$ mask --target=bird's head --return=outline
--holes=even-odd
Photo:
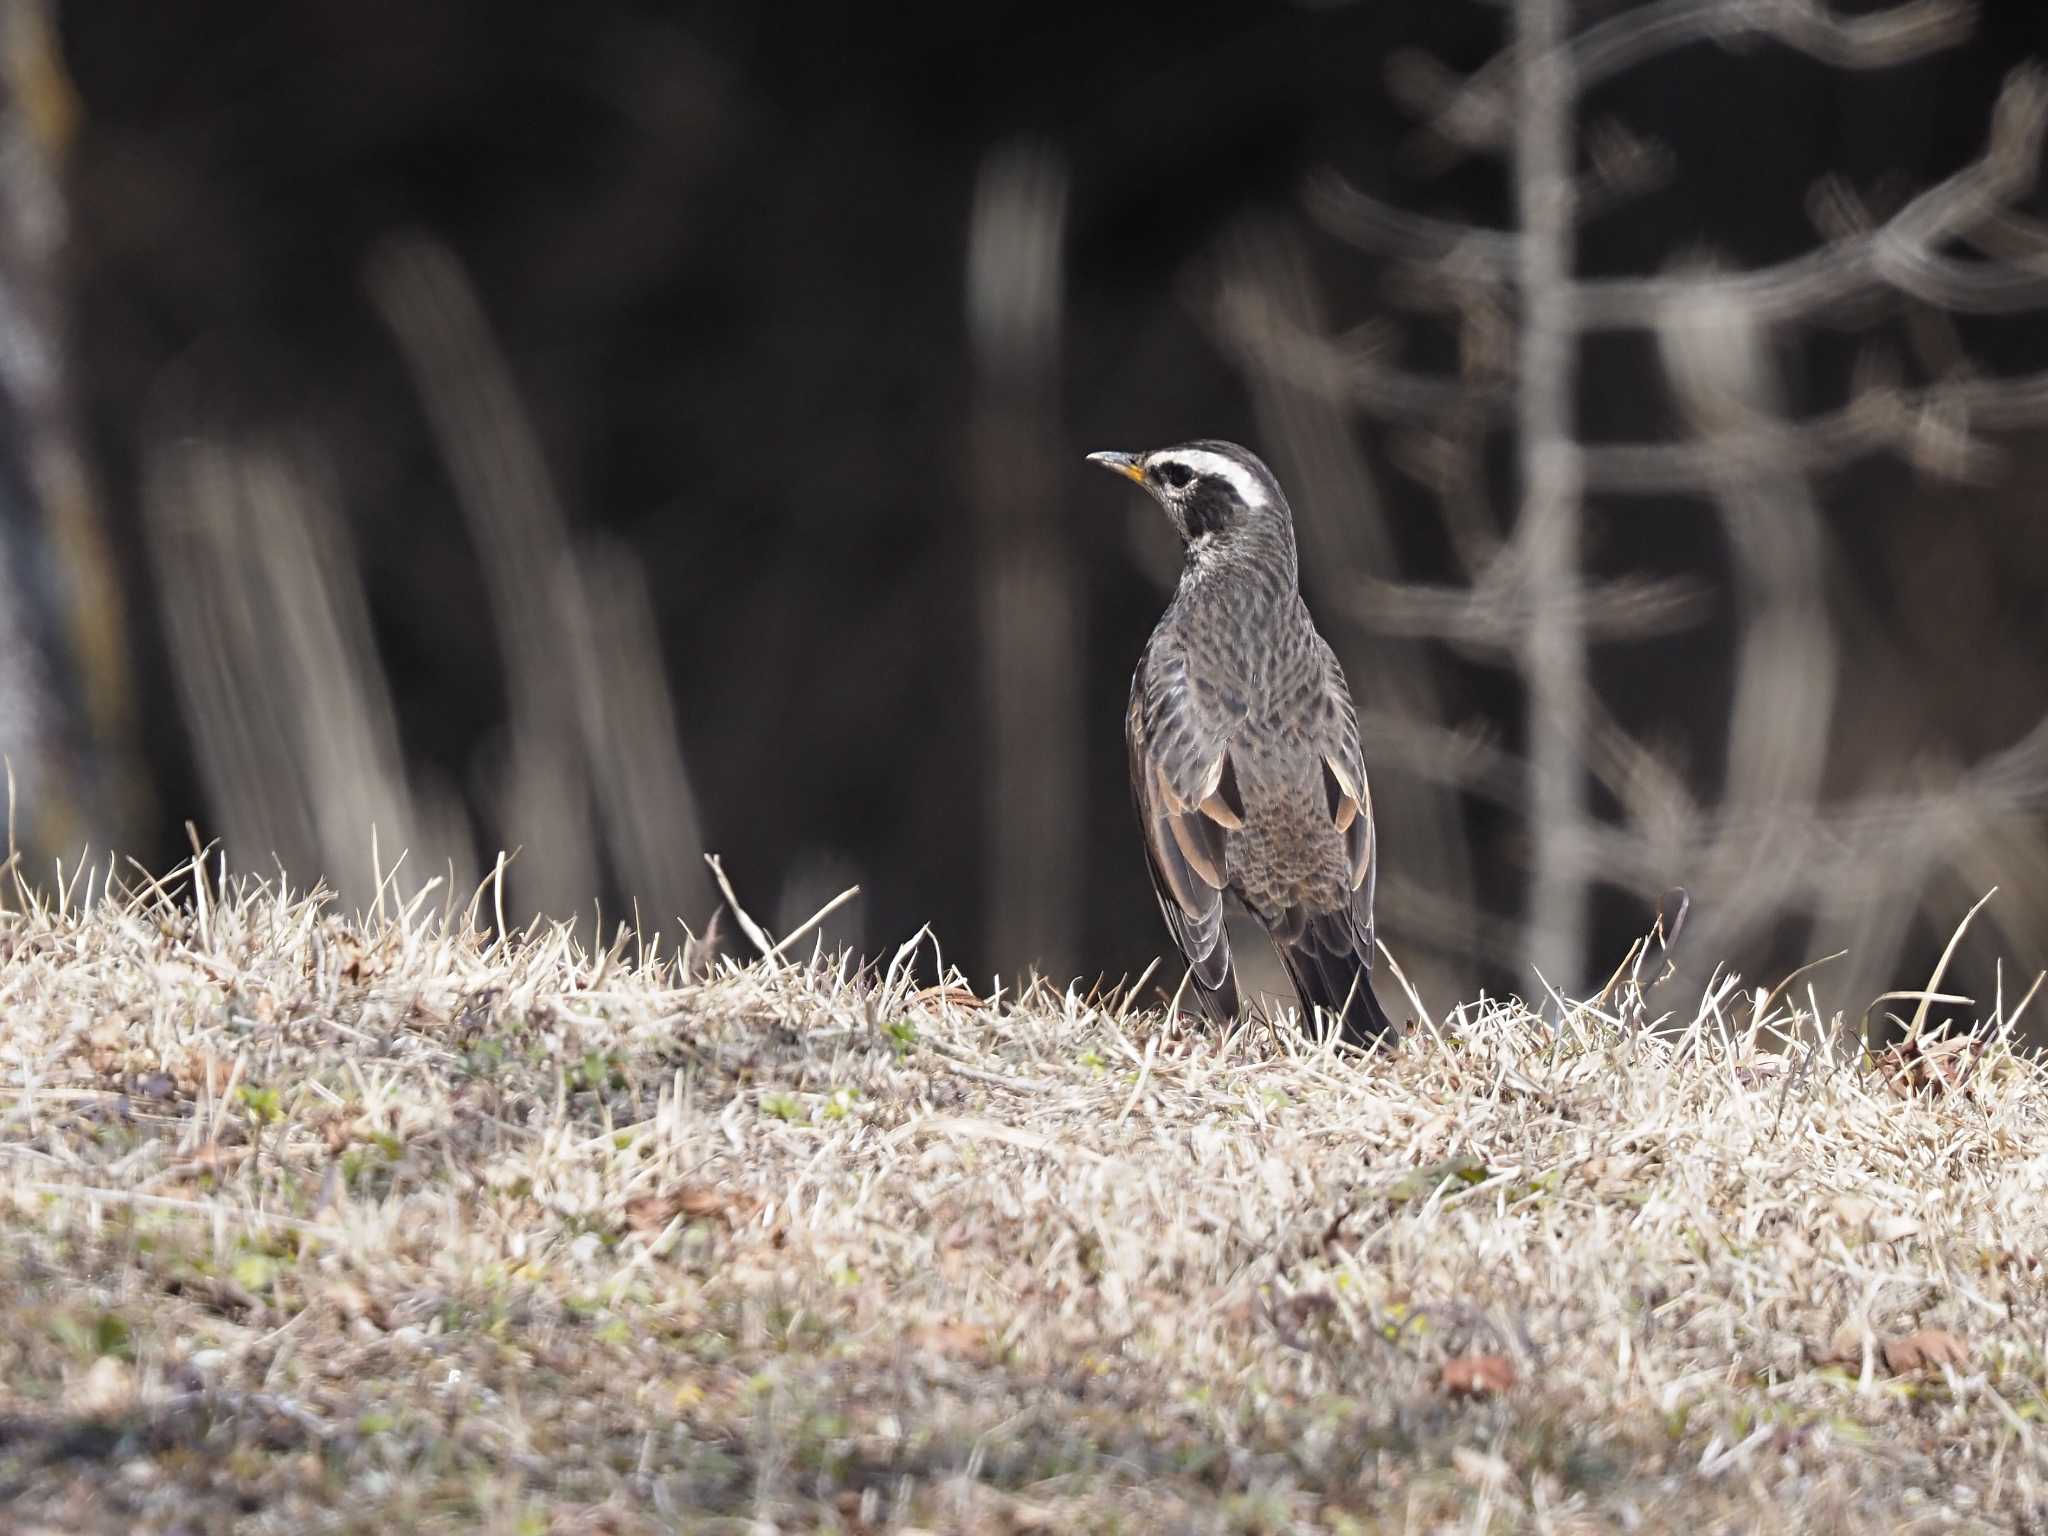
[[[1287,504],[1275,478],[1258,457],[1238,444],[1206,439],[1142,453],[1099,452],[1088,455],[1089,460],[1137,482],[1161,504],[1185,544],[1192,549],[1212,543],[1233,543],[1237,535],[1255,526],[1290,523]]]

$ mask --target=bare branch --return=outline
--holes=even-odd
[[[558,636],[580,681],[576,701],[599,824],[624,896],[638,909],[643,933],[683,925],[700,929],[714,911],[697,802],[683,755],[675,695],[667,675],[651,585],[642,564],[627,550],[608,541],[590,541],[557,571],[556,612],[562,616]]]
[[[1383,634],[1440,639],[1452,645],[1508,651],[1519,645],[1534,619],[1535,596],[1519,583],[1514,590],[1389,582],[1362,577],[1343,601],[1343,610],[1360,625]],[[1638,638],[1675,632],[1698,620],[1708,595],[1698,583],[1682,578],[1622,577],[1606,583],[1586,586],[1566,599],[1577,607],[1577,620],[1590,640]]]
[[[1958,821],[1958,844],[1949,859],[1951,896],[1958,886],[1974,894],[1961,898],[1966,902],[1997,885],[2002,897],[1985,914],[1999,932],[2006,951],[2022,961],[2023,972],[2037,970],[2041,952],[2048,943],[2048,831],[2037,814],[1986,818],[1967,805]]]
[[[1699,819],[1699,806],[1678,768],[1622,725],[1596,692],[1589,692],[1585,705],[1588,727],[1586,750],[1587,769],[1595,781],[1615,799],[1628,826],[1641,838],[1646,857],[1654,864],[1659,854],[1687,846]]]
[[[1679,284],[1715,283],[1725,298],[1766,320],[1823,311],[1877,287],[1888,287],[1945,310],[1981,314],[2011,313],[2048,303],[2048,270],[2039,262],[1969,262],[1942,254],[1939,247],[1989,224],[2010,238],[2014,230],[2005,207],[2033,186],[2048,125],[2048,90],[2040,70],[2028,65],[2011,74],[1996,107],[1986,152],[1980,160],[1922,192],[1885,223],[1777,265],[1707,278],[1661,276],[1586,280],[1576,284],[1579,320],[1586,330],[1654,327],[1666,306],[1680,297]],[[1332,171],[1312,177],[1303,191],[1309,213],[1323,226],[1351,243],[1432,266],[1440,280],[1495,288],[1514,287],[1520,280],[1521,237],[1513,232],[1467,226],[1401,210],[1361,192]],[[1731,0],[1739,8],[1782,8],[1773,0]],[[1834,26],[1859,27],[1885,18],[1866,18]],[[1616,17],[1610,27],[1661,8]],[[1407,399],[1412,391],[1380,390]]]
[[[2048,223],[2010,209],[2000,209],[1991,214],[1965,236],[1969,243],[1987,256],[2037,271],[2048,271]]]
[[[1501,150],[1511,142],[1516,122],[1512,93],[1505,78],[1511,65],[1512,51],[1502,50],[1476,72],[1465,77],[1422,49],[1400,49],[1390,57],[1385,79],[1389,94],[1417,117],[1425,120],[1421,131],[1441,148],[1455,152]]]
[[[1490,488],[1485,483],[1484,447],[1485,423],[1477,413],[1444,418],[1441,423],[1409,428],[1389,435],[1388,452],[1395,466],[1427,488],[1435,495],[1450,550],[1468,580],[1477,580],[1499,555],[1504,545]]]
[[[569,560],[568,519],[529,415],[475,288],[452,251],[430,236],[393,236],[371,256],[365,274],[370,297],[396,341],[448,467],[456,498],[480,557],[494,627],[506,667],[510,740],[502,770],[499,833],[504,843],[522,847],[520,889],[535,910],[553,914],[576,913],[598,886],[589,818],[589,768],[580,750],[578,691],[586,684],[555,637],[568,618],[559,611],[557,573]]]
[[[1698,891],[1712,889],[1723,877],[1716,869],[1717,849],[1768,845],[1796,889],[1818,902],[1843,883],[1871,877],[1878,869],[1907,871],[1947,860],[1978,835],[1977,823],[2038,814],[2048,806],[2048,716],[2023,738],[1950,781],[1920,789],[1866,794],[1837,807],[1778,805],[1738,809],[1703,818],[1683,847],[1671,852],[1676,862],[1649,859],[1644,841],[1629,829],[1587,825],[1575,856],[1619,885],[1650,893],[1678,880]]]
[[[1582,449],[1587,488],[1607,493],[1650,494],[1699,491],[1711,486],[1720,466],[1732,461],[1782,460],[1809,472],[1833,467],[1874,452],[1899,452],[1918,468],[1953,479],[1973,477],[1985,467],[1985,451],[1970,438],[1974,431],[2008,431],[2048,423],[2048,372],[2000,378],[1972,377],[1947,380],[1910,392],[1888,387],[1863,391],[1837,411],[1789,423],[1761,419],[1702,438],[1658,444],[1593,444]]]
[[[1310,175],[1302,185],[1306,211],[1327,231],[1359,247],[1448,269],[1451,277],[1498,286],[1512,284],[1520,237],[1511,231],[1462,224],[1404,210],[1359,190],[1339,173],[1327,167]]]
[[[1214,305],[1218,336],[1247,364],[1328,399],[1347,401],[1388,419],[1430,420],[1456,410],[1504,410],[1508,394],[1505,382],[1499,379],[1434,377],[1411,372],[1383,360],[1384,344],[1375,332],[1348,342],[1313,332],[1279,310],[1259,284],[1235,280],[1225,282]]]
[[[417,877],[452,863],[465,882],[471,860],[469,832],[451,798],[407,771],[388,677],[376,651],[359,567],[328,469],[308,447],[243,441],[222,426],[211,388],[187,375],[159,394],[144,430],[144,530],[162,598],[175,678],[207,795],[209,815],[235,858],[251,863],[275,857],[299,880],[324,879],[360,910],[369,908],[394,857],[409,852]],[[381,872],[371,850],[373,829],[387,865]]]
[[[1639,135],[1618,119],[1601,117],[1588,125],[1585,134],[1588,170],[1580,179],[1578,216],[1583,225],[1667,185],[1676,173],[1676,159],[1668,147],[1660,141]]]
[[[1709,483],[1731,553],[1739,623],[1721,800],[1729,808],[1816,806],[1829,753],[1826,734],[1812,727],[1834,715],[1839,657],[1837,637],[1826,611],[1831,544],[1805,475],[1794,455],[1723,456]],[[1657,334],[1664,365],[1689,419],[1708,438],[1727,426],[1775,420],[1785,408],[1766,329],[1753,315],[1708,298],[1675,304]],[[1702,953],[1719,953],[1731,928],[1730,913],[1778,908],[1789,881],[1776,847],[1749,844],[1721,849],[1715,863],[1727,872],[1718,901],[1702,911],[1703,927],[1694,940]]]
[[[1652,59],[1704,40],[1730,44],[1746,36],[1766,36],[1837,67],[1867,69],[1890,67],[1955,44],[1968,35],[1976,19],[1976,6],[1969,0],[1910,0],[1874,15],[1843,17],[1813,0],[1656,0],[1597,23],[1561,45],[1580,92]],[[1389,73],[1389,89],[1427,119],[1425,129],[1442,144],[1465,150],[1498,151],[1508,148],[1515,127],[1516,52],[1509,47],[1461,82],[1439,62],[1411,50],[1396,57]]]
[[[2048,302],[2048,276],[1955,260],[1937,253],[1938,245],[1963,236],[2032,187],[2048,123],[2048,95],[2040,70],[2025,66],[2010,75],[1994,114],[1989,144],[1982,159],[1918,195],[1889,220],[1868,234],[1834,242],[1782,264],[1709,278],[1668,276],[1590,280],[1578,284],[1579,318],[1587,329],[1652,327],[1683,286],[1710,285],[1724,301],[1740,304],[1762,320],[1811,315],[1881,284],[1940,307],[1974,313],[2008,313]]]
[[[1583,32],[1575,44],[1576,66],[1582,83],[1594,85],[1653,58],[1699,41],[1731,43],[1745,35],[1765,35],[1833,66],[1850,69],[1875,69],[1895,66],[1962,41],[1974,26],[1976,8],[1966,0],[1912,0],[1876,14],[1844,17],[1811,0],[1665,0],[1618,15]]]
[[[1406,210],[1360,190],[1339,172],[1326,166],[1305,177],[1301,192],[1306,213],[1329,233],[1360,249],[1416,264],[1434,286],[1453,291],[1475,287],[1495,291],[1513,288],[1519,237],[1512,231],[1467,224]],[[1584,222],[1660,185],[1671,177],[1674,161],[1665,146],[1634,134],[1618,121],[1604,120],[1587,129],[1591,172],[1579,179],[1578,216]]]
[[[1652,326],[1663,307],[1679,296],[1681,287],[1708,283],[1758,314],[1774,319],[1816,312],[1862,292],[1874,283],[1872,240],[1866,239],[1819,249],[1771,267],[1707,276],[1670,276],[1591,279],[1580,284],[1580,317],[1588,330],[1646,328]]]
[[[1527,958],[1517,947],[1511,922],[1476,911],[1471,904],[1445,898],[1442,892],[1407,877],[1397,866],[1379,877],[1378,896],[1389,915],[1398,914],[1399,930],[1408,942],[1443,951],[1468,950],[1481,963],[1517,974],[1525,972]]]
[[[1431,783],[1454,787],[1497,805],[1519,806],[1526,779],[1526,766],[1484,729],[1443,725],[1426,717],[1399,711],[1364,709],[1360,713],[1361,735],[1374,768],[1376,802],[1381,765]]]

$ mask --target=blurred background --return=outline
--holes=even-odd
[[[2041,195],[2043,7],[1685,0],[1114,8],[615,3],[7,0],[0,151],[0,726],[28,868],[115,848],[159,869],[186,854],[188,819],[244,869],[327,881],[360,906],[395,860],[466,895],[508,847],[507,911],[702,929],[719,900],[700,855],[719,852],[745,907],[778,935],[856,881],[827,938],[885,955],[927,921],[971,976],[1136,974],[1164,947],[1126,796],[1120,719],[1131,666],[1176,577],[1179,552],[1157,511],[1081,455],[1223,435],[1264,454],[1296,506],[1307,594],[1360,696],[1382,830],[1381,933],[1434,1007],[1490,989],[1594,988],[1683,886],[1682,967],[1760,980],[1845,949],[1798,984],[1854,1020],[1885,988],[1919,986],[1967,908],[1996,884],[1945,987],[2009,1009],[2048,956],[2048,201]]]

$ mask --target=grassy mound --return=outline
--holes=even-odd
[[[428,899],[363,923],[258,886],[195,889],[188,870],[177,902],[160,885],[0,917],[0,1506],[17,1531],[1161,1530],[2010,1528],[2047,1510],[2048,1076],[2001,1043],[1872,1059],[1816,1030],[1789,1002],[1728,986],[1654,1033],[1662,995],[1627,981],[1559,1022],[1506,1002],[1467,1006],[1378,1061],[1254,1026],[1223,1042],[1119,1002],[1034,993],[999,1004],[913,979],[910,949],[881,977],[809,962],[756,963],[696,979],[622,946],[591,955],[557,931],[496,944]]]

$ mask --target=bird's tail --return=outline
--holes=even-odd
[[[1381,1043],[1398,1044],[1399,1032],[1376,998],[1371,981],[1371,953],[1351,923],[1349,912],[1340,911],[1308,917],[1293,933],[1275,936],[1278,951],[1299,996],[1305,1025],[1313,1026],[1313,1010],[1319,1007],[1339,1022],[1343,1039],[1367,1049]]]
[[[1189,972],[1189,988],[1213,1025],[1226,1031],[1239,1014],[1240,1002],[1234,967],[1230,962],[1226,950],[1221,979],[1213,988],[1205,983],[1198,969]]]

